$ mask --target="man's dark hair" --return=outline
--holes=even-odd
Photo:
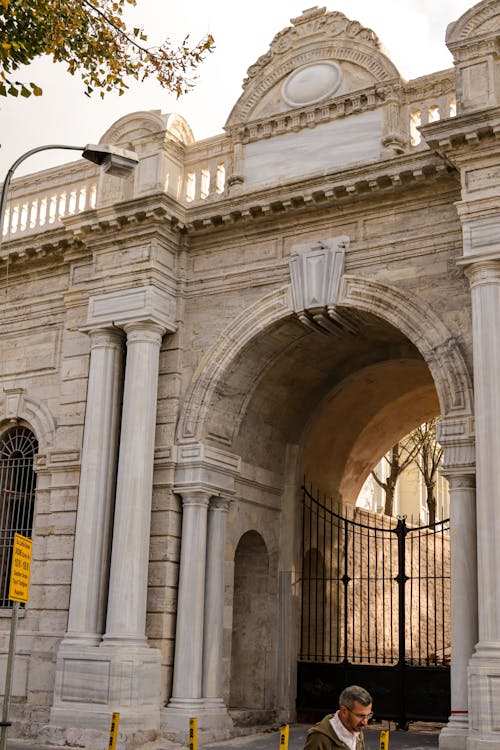
[[[342,691],[339,697],[339,706],[344,706],[352,710],[355,700],[364,706],[369,706],[373,701],[371,696],[364,688],[354,685],[346,688]]]

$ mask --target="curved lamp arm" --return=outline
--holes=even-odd
[[[84,158],[103,167],[104,171],[112,175],[123,177],[127,176],[137,166],[139,159],[135,152],[111,145],[106,144],[79,146],[75,146],[55,144],[51,144],[33,148],[20,156],[9,169],[4,180],[0,200],[0,246],[2,242],[4,218],[8,191],[13,174],[19,165],[32,155],[47,150],[55,149],[80,151]]]

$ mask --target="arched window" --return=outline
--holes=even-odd
[[[17,426],[7,430],[0,438],[0,607],[10,607],[8,595],[11,558],[13,542],[15,532],[31,538],[36,484],[36,475],[33,469],[33,459],[38,450],[38,443],[33,433],[26,427]]]

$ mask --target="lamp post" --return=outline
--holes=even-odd
[[[8,191],[12,177],[17,167],[29,157],[42,151],[54,149],[80,151],[82,157],[102,167],[108,174],[121,177],[127,177],[138,164],[138,157],[136,153],[113,145],[105,144],[78,146],[52,144],[34,148],[21,155],[12,165],[6,175],[3,185],[0,200],[0,246],[2,241],[3,233],[4,217]]]
[[[52,149],[59,149],[80,151],[84,158],[102,167],[108,174],[121,177],[125,177],[133,171],[139,161],[136,153],[132,151],[106,144],[94,145],[87,145],[83,147],[53,144],[34,148],[21,155],[12,165],[8,171],[2,187],[0,199],[0,247],[2,243],[4,219],[8,191],[12,177],[17,167],[29,157],[39,152]],[[3,709],[0,724],[0,750],[5,750],[7,734],[7,730],[10,725],[9,714],[12,685],[17,619],[17,600],[13,606],[8,658],[6,671]]]

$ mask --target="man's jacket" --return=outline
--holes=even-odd
[[[329,714],[308,730],[307,739],[303,750],[349,750],[348,746],[341,740],[337,736],[332,727],[330,720],[335,714]],[[360,732],[356,746],[356,750],[365,750],[363,734]]]

